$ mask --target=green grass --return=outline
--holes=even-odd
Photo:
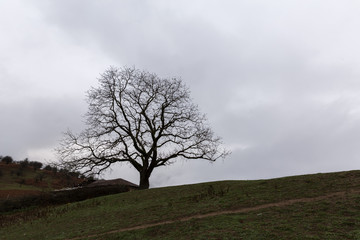
[[[86,239],[360,239],[360,194],[352,191],[360,189],[360,171],[344,172],[298,176],[268,180],[246,181],[227,181],[170,187],[131,192],[91,199],[84,201],[55,207],[35,208],[0,215],[0,239],[66,239],[76,237],[82,237]],[[317,201],[263,209],[244,213],[222,215],[180,222],[176,220],[185,217],[219,211],[245,208],[294,199],[317,197],[340,191],[346,192],[345,196],[336,196]],[[167,220],[175,221],[174,223],[157,226],[144,229],[118,233],[106,233],[110,231],[146,224],[161,222]],[[86,235],[105,234],[99,236],[87,238]]]
[[[332,240],[343,239],[360,239],[360,222],[359,207],[360,195],[351,195],[346,199],[336,198],[312,203],[296,204],[290,206],[279,208],[271,208],[258,211],[241,214],[232,214],[169,224],[140,230],[121,233],[115,233],[93,238],[83,238],[87,239],[174,239],[257,239],[323,239]]]

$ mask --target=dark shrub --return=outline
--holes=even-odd
[[[48,165],[47,164],[44,168],[44,170],[51,171],[53,170],[52,166]]]
[[[80,178],[81,173],[78,171],[74,172],[69,172],[69,175],[73,177]]]
[[[28,167],[29,166],[29,162],[27,158],[25,160],[21,161],[20,162],[20,168],[22,168],[23,169]]]
[[[40,162],[35,161],[31,161],[30,163],[29,161],[29,166],[32,166],[35,171],[36,171],[36,170],[41,168],[43,164]]]
[[[58,171],[60,172],[58,173],[68,174],[69,172],[70,171],[64,168],[60,168]]]
[[[7,163],[5,164],[9,164],[13,162],[13,161],[12,157],[8,156],[6,156],[2,158],[1,161]]]

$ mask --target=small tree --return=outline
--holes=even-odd
[[[43,165],[41,162],[36,161],[32,161],[28,163],[30,164],[29,165],[33,167],[34,171],[38,170],[36,169],[41,169]]]
[[[11,156],[6,156],[2,158],[1,161],[7,163],[5,164],[9,164],[13,162],[13,160]]]
[[[58,170],[56,166],[54,166],[52,167],[52,171],[55,175],[58,171]]]
[[[43,170],[52,171],[52,169],[53,169],[51,165],[47,165],[43,168],[45,169]]]
[[[113,164],[119,162],[125,162],[131,164],[140,174],[139,185],[141,189],[149,188],[149,179],[154,169],[171,163],[177,158],[192,159],[202,159],[213,161],[226,156],[228,152],[221,147],[221,141],[207,125],[205,116],[199,112],[198,107],[192,103],[188,89],[179,78],[159,78],[156,74],[129,68],[109,68],[99,79],[100,86],[89,91],[88,96],[89,107],[86,122],[89,127],[77,135],[68,130],[57,151],[60,157],[62,165],[69,169],[76,170],[83,170],[87,173],[99,173],[108,168]]]
[[[20,168],[23,169],[27,168],[29,166],[29,162],[28,158],[26,158],[22,161],[20,161]]]

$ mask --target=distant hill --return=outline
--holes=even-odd
[[[1,161],[0,164],[0,199],[6,199],[39,194],[43,192],[69,187],[77,186],[87,180],[78,173],[74,173],[48,166],[43,169],[38,168],[39,165],[31,164],[33,162],[21,163],[8,163]]]
[[[360,239],[360,171],[350,171],[345,172],[305,175],[266,180],[246,181],[222,181],[172,187],[159,188],[115,194],[62,205],[23,209],[0,214],[0,238],[8,240],[17,239],[104,239],[208,239],[325,239],[329,240],[348,239]]]
[[[53,167],[47,166],[41,169],[41,163],[33,162],[8,163],[0,162],[0,212],[7,212],[24,208],[40,206],[48,206],[74,202],[96,197],[130,191],[138,189],[137,185],[120,178],[109,180],[99,180],[86,178],[77,173],[67,171]]]

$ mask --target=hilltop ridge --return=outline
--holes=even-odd
[[[7,163],[3,161],[0,161],[0,199],[8,198],[13,198],[31,195],[35,195],[44,192],[67,187],[74,187],[88,180],[88,179],[81,175],[80,173],[70,172],[63,169],[59,169],[48,165],[41,169],[42,164],[31,164],[39,162],[23,162],[25,161]]]

